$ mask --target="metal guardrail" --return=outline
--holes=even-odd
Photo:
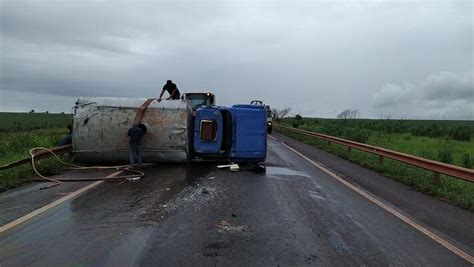
[[[378,147],[357,142],[344,139],[323,134],[309,131],[275,124],[274,126],[287,130],[291,132],[297,133],[327,141],[331,143],[339,144],[347,147],[349,151],[353,148],[366,152],[379,155],[379,161],[382,165],[384,157],[428,170],[433,172],[433,183],[440,183],[440,174],[443,174],[471,182],[474,182],[474,170],[440,162],[419,157],[391,150]]]

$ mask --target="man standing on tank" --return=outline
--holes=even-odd
[[[160,95],[157,101],[160,102],[165,91],[166,91],[169,93],[170,97],[167,98],[167,100],[171,99],[176,100],[176,99],[180,99],[180,93],[175,83],[174,84],[171,80],[167,80],[167,82],[163,87]]]

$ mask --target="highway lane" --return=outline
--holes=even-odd
[[[0,266],[32,265],[36,266],[83,265],[127,266],[134,265],[319,265],[406,265],[471,266],[467,262],[427,236],[344,185],[291,150],[279,141],[270,139],[266,174],[244,171],[233,173],[217,169],[212,165],[199,164],[191,166],[159,166],[147,168],[145,178],[139,181],[116,184],[104,183],[76,198],[66,202],[0,235]],[[472,253],[470,239],[457,241],[455,235],[435,231],[467,252]],[[474,218],[471,213],[455,208],[462,217],[469,220]],[[472,229],[454,229],[459,232],[465,231],[468,238],[472,233]]]

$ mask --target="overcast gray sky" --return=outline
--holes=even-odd
[[[31,109],[54,112],[69,111],[78,96],[156,97],[165,81],[171,78],[182,92],[210,90],[217,95],[218,104],[227,105],[259,99],[276,108],[292,107],[293,114],[299,113],[305,116],[334,117],[345,108],[359,108],[362,117],[377,118],[387,115],[407,118],[474,119],[473,44],[473,1],[345,1],[279,2],[231,1],[211,2],[51,1],[0,0],[0,65],[0,111],[27,111]]]

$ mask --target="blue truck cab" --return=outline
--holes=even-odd
[[[205,158],[218,158],[229,159],[235,162],[261,162],[265,161],[267,148],[266,121],[266,111],[264,106],[248,105],[235,105],[231,107],[207,106],[197,109],[194,114],[194,119],[193,148],[195,156]]]

